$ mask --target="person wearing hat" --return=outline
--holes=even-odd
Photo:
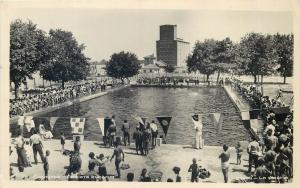
[[[179,174],[180,172],[180,168],[176,166],[173,168],[173,171],[176,175],[176,182],[181,182],[181,178]]]
[[[199,117],[195,117],[194,121],[195,127],[194,125],[195,133],[195,148],[197,149],[201,148],[199,149],[202,149],[202,144],[203,146],[202,139],[202,130],[203,126],[202,121],[200,115]]]
[[[188,172],[191,172],[191,182],[198,182],[199,169],[198,166],[197,161],[194,157],[192,160],[192,162],[193,162],[190,166],[188,170]]]

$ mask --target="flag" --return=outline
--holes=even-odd
[[[24,123],[25,126],[28,132],[31,132],[29,131],[33,128],[35,128],[35,124],[33,120],[33,117],[31,116],[25,116]]]
[[[249,111],[243,111],[242,110],[241,115],[242,120],[250,120],[250,116]]]
[[[289,106],[285,106],[285,107],[272,108],[272,110],[275,114],[276,121],[284,121],[288,114],[289,116],[290,112],[290,108]]]
[[[170,124],[170,120],[171,122],[172,117],[168,116],[160,116],[156,117],[158,121],[162,127],[163,130],[166,137]]]
[[[260,110],[256,109],[254,110],[246,111],[242,111],[241,113],[241,117],[244,125],[247,129],[254,128],[251,126],[255,126],[257,129],[258,123],[257,119],[260,112]]]
[[[99,125],[102,135],[103,136],[105,136],[104,127],[104,118],[97,118]]]
[[[137,120],[139,123],[140,127],[145,127],[145,125],[147,117],[142,117],[135,115],[132,117]]]
[[[224,115],[220,113],[211,113],[210,116],[214,125],[214,127],[218,129],[219,132],[222,128],[222,125],[224,117]]]
[[[70,122],[72,130],[72,133],[75,134],[83,134],[84,126],[85,122],[85,118],[70,118]]]
[[[250,125],[252,129],[258,129],[259,127],[258,123],[258,119],[250,119]]]
[[[49,122],[51,129],[52,131],[56,122],[59,117],[50,117]]]
[[[253,109],[255,110],[250,110],[249,113],[250,119],[257,119],[259,114],[260,114],[260,110],[258,109]]]

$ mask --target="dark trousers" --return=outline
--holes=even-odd
[[[252,166],[254,164],[256,170],[257,167],[258,155],[254,154],[251,154],[250,152],[249,157],[249,163],[248,172],[251,172]]]
[[[24,148],[17,148],[16,152],[17,150],[18,160],[18,167],[22,166],[23,167],[27,166],[27,160],[25,159],[24,152]]]
[[[44,170],[45,176],[44,180],[47,181],[48,181],[48,174],[49,168],[46,166],[44,166]]]
[[[152,147],[155,147],[156,145],[156,140],[158,133],[159,132],[152,132]]]
[[[115,161],[115,165],[117,173],[117,176],[120,177],[121,177],[120,170],[120,166],[121,160],[117,159]]]
[[[43,151],[41,145],[42,144],[33,144],[32,148],[33,146],[33,151],[35,163],[37,163],[38,162],[37,157],[37,153],[39,153],[40,157],[43,163],[44,161],[44,156]]]
[[[114,146],[114,135],[110,135],[109,138],[109,144],[110,148],[112,146]]]
[[[193,174],[192,172],[191,178],[191,182],[198,182],[199,178],[198,180],[198,175],[197,174]]]
[[[129,132],[125,132],[123,133],[124,139],[124,144],[126,147],[127,144],[127,140],[129,145],[130,145],[130,137]]]
[[[229,170],[227,167],[226,169],[222,169],[222,171],[224,178],[224,182],[227,183],[228,181],[228,170]]]

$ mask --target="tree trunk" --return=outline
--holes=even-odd
[[[220,71],[221,70],[218,70],[217,81],[217,83],[219,83]]]
[[[282,83],[286,84],[286,76],[284,74],[284,82]]]
[[[258,83],[257,82],[257,77],[258,76],[254,75],[254,84]]]
[[[206,81],[209,82],[209,78],[210,74],[206,74]]]
[[[44,77],[43,80],[43,88],[45,88],[44,81]]]
[[[261,81],[260,80],[259,74],[257,77],[257,82]]]

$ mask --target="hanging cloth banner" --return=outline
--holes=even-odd
[[[105,136],[104,125],[104,118],[97,118],[99,125],[102,135],[103,136]]]
[[[145,125],[147,117],[142,117],[135,115],[132,117],[137,120],[139,123],[140,127],[145,127]]]
[[[29,131],[33,128],[35,128],[35,124],[32,116],[25,116],[24,123],[25,126],[28,132],[31,132]]]
[[[250,110],[249,113],[250,119],[258,119],[258,115],[260,114],[260,110],[258,109],[254,109],[256,110]]]
[[[156,117],[162,128],[164,132],[165,136],[167,136],[167,134],[170,124],[170,122],[172,118],[171,116],[159,116],[157,117]]]
[[[241,114],[242,120],[250,120],[250,116],[249,111],[242,111]]]
[[[224,117],[224,115],[220,113],[214,113],[210,114],[210,116],[213,122],[214,126],[214,127],[218,129],[218,131],[221,131],[222,129],[222,125]]]
[[[288,106],[284,106],[286,107],[272,108],[272,109],[275,114],[276,120],[279,121],[284,121],[287,115],[290,114],[290,107]]]
[[[84,126],[85,122],[85,118],[70,118],[70,122],[72,130],[72,133],[75,134],[83,134]]]
[[[53,131],[54,126],[56,122],[59,117],[50,117],[49,122],[51,130]]]

